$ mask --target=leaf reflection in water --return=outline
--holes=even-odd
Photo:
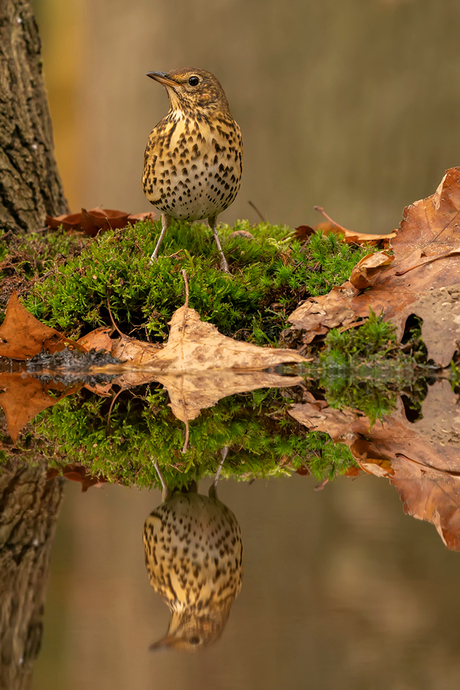
[[[417,518],[433,523],[446,546],[450,549],[460,551],[460,410],[457,396],[452,390],[450,382],[446,380],[438,380],[428,388],[428,393],[422,405],[421,418],[414,422],[408,421],[402,399],[398,399],[396,410],[372,425],[368,417],[355,410],[342,410],[329,408],[322,400],[295,405],[289,412],[292,416],[311,430],[326,431],[333,439],[349,446],[355,460],[365,472],[381,477],[387,477],[397,489],[403,502],[405,512]]]

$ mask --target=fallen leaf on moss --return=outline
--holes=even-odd
[[[61,225],[66,230],[73,230],[82,231],[87,235],[92,237],[96,236],[99,232],[111,229],[119,229],[124,227],[128,224],[133,224],[139,220],[153,220],[155,215],[154,212],[131,214],[116,210],[95,208],[88,211],[82,208],[80,213],[66,214],[56,217],[46,216],[46,225],[52,229],[58,229]]]
[[[366,233],[359,233],[348,230],[343,227],[335,225],[330,222],[322,222],[313,227],[306,225],[302,225],[295,228],[295,235],[300,241],[304,241],[310,236],[316,232],[320,231],[324,234],[334,234],[342,237],[344,242],[348,244],[358,244],[374,246],[380,244],[386,247],[391,239],[396,237],[396,231],[385,235],[381,235]]]
[[[355,313],[349,302],[355,293],[355,288],[349,283],[340,287],[335,287],[326,295],[312,297],[294,311],[289,318],[295,329],[306,331],[303,340],[305,344],[310,343],[316,336],[325,335],[330,329],[351,324],[357,319]]]
[[[331,300],[322,299],[320,311],[316,307],[319,298],[311,298],[292,313],[289,319],[296,329],[308,329],[312,334],[310,341],[308,332],[306,342],[310,342],[317,334],[323,334],[333,327],[346,326],[350,319],[350,312],[354,315],[351,320],[369,317],[370,309],[377,314],[383,313],[386,320],[390,320],[396,325],[398,338],[402,337],[408,315],[415,314],[424,319],[422,337],[428,349],[428,356],[441,366],[448,366],[460,340],[460,308],[459,304],[460,282],[460,167],[449,169],[434,194],[406,208],[400,228],[390,245],[394,253],[394,260],[389,265],[385,259],[380,266],[371,268],[363,279],[358,266],[354,273],[355,286],[350,280],[334,290],[335,294]],[[336,308],[340,301],[347,305],[342,317]],[[449,290],[449,297],[443,301],[442,289]],[[362,292],[362,285],[368,289]]]
[[[48,350],[51,354],[62,351],[65,347],[81,349],[76,343],[57,331],[43,324],[30,314],[20,302],[17,294],[13,293],[8,302],[7,309],[4,321],[0,328],[0,357],[23,361],[30,358],[44,350]]]
[[[111,356],[124,360],[122,365],[111,365],[92,369],[96,373],[118,373],[119,367],[122,366],[123,371],[141,370],[144,374],[148,371],[172,374],[192,374],[205,372],[231,370],[260,370],[290,362],[303,362],[308,361],[294,350],[262,347],[236,340],[221,334],[213,324],[201,321],[199,314],[193,309],[183,306],[175,311],[170,322],[170,333],[167,343],[163,346],[124,337],[112,340]]]
[[[213,324],[201,321],[197,311],[183,306],[174,313],[170,323],[171,329],[167,344],[162,350],[155,352],[149,364],[149,368],[176,373],[188,373],[214,370],[218,371],[234,369],[243,370],[259,370],[289,362],[306,362],[305,358],[293,350],[262,347],[236,340],[221,334]]]

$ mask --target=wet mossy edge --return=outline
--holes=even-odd
[[[209,227],[200,224],[174,223],[166,235],[159,262],[151,265],[149,259],[161,227],[148,221],[105,233],[93,240],[61,231],[28,235],[16,244],[12,271],[3,271],[3,281],[12,275],[22,283],[23,303],[38,319],[76,339],[99,325],[110,325],[109,309],[119,328],[132,336],[151,341],[165,341],[172,313],[184,303],[183,268],[189,275],[190,305],[224,334],[260,345],[278,346],[288,324],[287,317],[304,298],[325,293],[348,279],[354,265],[373,248],[347,244],[335,235],[315,234],[301,243],[290,228],[262,223],[254,227],[244,220],[232,226],[218,226],[232,274],[230,278],[219,270],[219,257]],[[130,397],[128,392],[115,404],[107,421],[107,401],[79,394],[40,414],[32,423],[24,446],[34,446],[33,435],[51,464],[80,463],[94,473],[101,473],[111,481],[148,486],[157,481],[151,460],[154,452],[161,466],[174,468],[175,479],[184,482],[215,471],[219,448],[230,445],[226,472],[243,479],[297,471],[308,472],[323,480],[345,472],[354,464],[349,449],[319,432],[310,433],[287,415],[287,408],[297,400],[286,393],[260,391],[223,400],[211,410],[202,411],[199,418],[190,422],[190,449],[182,456],[183,424],[174,418],[167,405],[167,396],[160,387]],[[394,356],[397,351],[392,326],[373,314],[363,327],[344,334],[332,330],[317,350],[317,360],[312,366],[331,406],[356,405],[360,399],[373,419],[390,410],[394,396],[388,396],[388,377],[393,388],[406,363]],[[390,366],[391,374],[376,382],[356,375],[357,368],[386,360],[398,363]],[[3,452],[4,463],[12,460],[10,452]],[[156,403],[162,398],[164,410]],[[9,256],[0,246],[0,255]]]

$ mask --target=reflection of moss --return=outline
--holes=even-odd
[[[181,453],[184,440],[184,425],[173,416],[167,405],[167,393],[161,388],[152,388],[144,396],[137,397],[125,392],[116,400],[108,420],[110,400],[91,397],[84,393],[64,400],[54,407],[43,412],[34,422],[35,434],[54,447],[52,462],[61,465],[80,462],[94,474],[104,474],[109,480],[141,486],[156,484],[157,480],[152,460],[156,458],[165,470],[165,476],[177,484],[214,473],[218,464],[222,447],[229,446],[229,452],[223,470],[223,475],[247,479],[287,473],[306,466],[317,478],[330,478],[346,470],[353,462],[348,447],[333,442],[325,433],[310,433],[285,412],[292,401],[282,397],[278,391],[259,391],[230,397],[220,401],[214,408],[202,411],[198,418],[190,422],[189,451]]]
[[[196,309],[203,320],[212,322],[222,333],[261,344],[275,343],[282,329],[286,327],[288,314],[306,297],[325,293],[348,278],[354,264],[370,250],[345,244],[333,236],[313,235],[305,245],[296,240],[289,228],[263,223],[253,227],[246,220],[231,227],[224,225],[218,228],[232,272],[231,278],[218,270],[219,258],[211,230],[205,225],[174,222],[167,231],[158,263],[152,265],[148,262],[160,228],[159,223],[141,222],[118,231],[109,232],[88,243],[81,253],[61,263],[45,280],[36,282],[25,303],[27,308],[39,319],[74,336],[110,321],[107,306],[109,301],[113,316],[120,328],[128,333],[134,329],[137,336],[163,340],[168,332],[167,324],[172,314],[184,301],[184,287],[181,269],[187,270],[190,286],[190,306]],[[254,239],[229,234],[242,230],[252,233]]]
[[[319,356],[320,368],[320,384],[326,391],[326,399],[331,407],[350,407],[358,409],[368,416],[372,423],[395,408],[397,391],[410,389],[413,395],[423,393],[424,387],[416,383],[424,380],[424,372],[416,372],[412,356],[402,353],[397,346],[394,326],[371,311],[369,318],[361,327],[342,332],[333,328],[326,336],[324,349]]]

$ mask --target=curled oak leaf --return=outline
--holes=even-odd
[[[8,303],[5,319],[0,328],[0,357],[18,360],[27,360],[46,348],[51,354],[62,351],[65,347],[81,349],[76,343],[57,331],[43,324],[30,314],[20,302],[17,293],[13,293]]]
[[[434,525],[445,546],[451,550],[460,551],[460,478],[455,474],[442,472],[421,466],[404,456],[400,456],[392,462],[393,473],[390,482],[397,490],[403,503],[404,512],[414,518],[430,522]]]
[[[396,237],[396,231],[386,235],[382,235],[367,233],[360,233],[349,230],[339,225],[327,221],[318,224],[314,227],[306,225],[302,225],[295,228],[295,237],[301,241],[305,241],[309,237],[316,232],[320,231],[324,234],[333,234],[341,236],[346,244],[359,244],[370,245],[383,244],[386,248],[392,238]]]
[[[298,329],[310,329],[311,340],[318,334],[323,334],[333,327],[346,326],[353,321],[368,318],[371,310],[377,314],[381,314],[395,325],[398,339],[402,338],[407,319],[412,313],[424,319],[422,336],[428,350],[428,356],[443,367],[448,365],[460,341],[460,321],[457,316],[460,305],[459,279],[460,271],[460,167],[449,169],[434,194],[413,204],[405,209],[400,228],[390,246],[395,256],[389,265],[385,260],[372,269],[372,275],[363,277],[358,266],[354,272],[354,280],[358,287],[354,287],[349,280],[337,289],[334,298],[322,300],[322,309],[316,310],[317,298],[310,298],[293,312],[288,320]],[[344,321],[338,322],[340,315],[337,311],[337,294],[347,299],[349,309],[344,311]],[[451,293],[449,298],[443,302],[441,294],[437,292],[435,303],[443,308],[426,308],[433,300],[428,294],[445,289]],[[350,320],[350,312],[354,313],[354,318]],[[352,285],[354,294],[349,290]]]

